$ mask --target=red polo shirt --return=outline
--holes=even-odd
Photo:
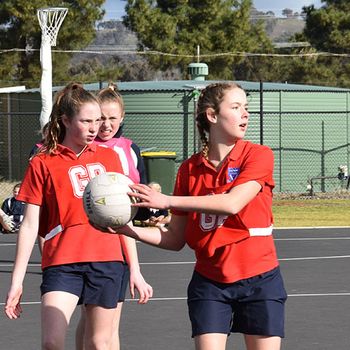
[[[225,160],[218,171],[199,153],[194,155],[180,166],[175,186],[174,195],[184,196],[209,195],[228,192],[235,186],[250,181],[257,181],[262,187],[258,195],[237,214],[229,216],[210,214],[186,212],[178,210],[172,210],[173,215],[187,215],[188,219],[186,230],[186,241],[191,248],[195,250],[197,260],[195,268],[199,273],[215,281],[226,283],[230,283],[257,275],[270,270],[278,265],[274,242],[271,234],[273,221],[272,212],[272,190],[274,186],[273,175],[273,153],[270,148],[245,141],[239,140]]]
[[[86,185],[91,178],[103,172],[113,171],[122,173],[122,168],[117,154],[111,149],[92,144],[86,148],[79,157],[69,148],[59,145],[57,150],[51,155],[40,153],[32,158],[23,180],[18,199],[25,202],[41,206],[39,229],[39,234],[45,238],[45,242],[42,259],[42,267],[72,263],[83,262],[114,261],[123,261],[123,258],[119,235],[102,232],[90,225],[83,207],[82,195]]]

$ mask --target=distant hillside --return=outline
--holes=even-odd
[[[129,30],[123,25],[122,21],[110,20],[112,21],[103,22],[99,23],[96,33],[96,38],[94,41],[93,45],[127,45],[136,46],[137,42],[137,39],[135,34]]]
[[[305,24],[305,14],[293,13],[293,10],[285,9],[285,17],[276,17],[274,12],[272,11],[263,12],[258,10],[254,7],[252,7],[250,16],[253,23],[255,23],[262,20],[265,24],[265,29],[268,35],[273,42],[277,43],[286,42],[295,34],[303,31]]]
[[[122,49],[127,47],[130,49],[136,49],[137,43],[136,35],[125,27],[121,21],[112,20],[114,21],[101,22],[98,26],[96,33],[96,37],[93,43],[90,44],[89,49],[104,46],[114,47],[114,49]],[[266,24],[266,31],[268,35],[273,42],[284,42],[288,41],[290,37],[297,33],[302,31],[305,25],[305,21],[301,18],[279,18],[272,16],[268,16],[263,19]]]
[[[137,51],[137,39],[136,35],[125,27],[121,21],[113,20],[101,22],[97,26],[95,38],[85,49],[87,51],[95,51],[99,52],[108,51]],[[130,60],[130,57],[135,55],[115,54],[111,55],[109,54],[96,56],[94,53],[86,54],[78,53],[73,56],[72,63],[76,65],[85,60],[93,58],[104,65],[113,56],[119,56],[120,61],[125,59]]]
[[[182,73],[177,69],[170,69],[165,72],[154,70],[149,64],[145,56],[140,56],[136,54],[138,45],[137,36],[123,25],[122,21],[112,20],[101,22],[97,25],[95,38],[85,50],[87,52],[75,54],[70,61],[69,72],[79,80],[84,81],[88,79],[92,81],[101,80],[119,80],[126,81],[158,79],[158,80],[169,79],[181,79]],[[304,20],[297,16],[286,18],[276,18],[272,12],[266,13],[256,13],[250,17],[253,22],[264,20],[266,27],[266,32],[273,42],[276,48],[290,47],[288,42],[291,36],[303,30],[305,24]]]
[[[295,34],[303,31],[306,22],[302,19],[288,18],[276,18],[273,25],[269,27],[268,25],[266,28],[267,32],[271,40],[275,42],[284,42],[289,40],[289,38]]]

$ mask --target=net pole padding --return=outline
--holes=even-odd
[[[41,99],[42,104],[40,116],[40,127],[42,131],[44,125],[46,125],[49,120],[52,109],[52,60],[50,42],[46,40],[41,42],[40,59],[41,67],[42,71],[40,87]]]
[[[49,120],[52,109],[52,63],[51,46],[56,46],[57,35],[61,25],[68,11],[68,8],[43,8],[37,10],[37,16],[42,32],[40,54],[40,60],[42,72],[40,87],[41,98],[42,104],[40,116],[40,126],[42,130]]]

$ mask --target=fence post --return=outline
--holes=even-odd
[[[322,144],[321,147],[321,177],[325,177],[325,134],[324,125],[324,121],[322,121],[322,125],[321,132],[322,132],[321,139]],[[321,181],[321,192],[324,193],[325,191],[325,180],[322,178]]]
[[[279,191],[282,192],[282,93],[280,89],[279,94],[279,181],[280,185],[279,187]]]
[[[263,83],[261,79],[260,82],[260,143],[262,146],[264,141],[263,138]]]
[[[12,137],[11,114],[11,100],[10,93],[8,93],[7,96],[7,126],[8,138],[7,136],[8,142],[7,148],[8,154],[8,174],[9,180],[12,180],[12,151],[11,153],[12,147]]]

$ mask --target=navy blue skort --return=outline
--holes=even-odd
[[[231,332],[251,335],[274,336],[284,337],[284,305],[287,298],[287,294],[285,290],[283,280],[278,267],[272,270],[254,277],[242,280],[232,283],[219,283],[204,277],[195,271],[188,287],[188,304],[189,314],[192,326],[192,337],[202,334],[213,333],[219,333],[230,334]]]
[[[114,261],[116,262],[105,262],[77,263],[61,265],[44,268],[41,287],[41,294],[54,291],[64,291],[75,295],[79,297],[78,304],[92,305],[96,305],[108,308],[115,308],[119,302],[124,300],[128,281],[129,271],[127,265],[122,262]]]

